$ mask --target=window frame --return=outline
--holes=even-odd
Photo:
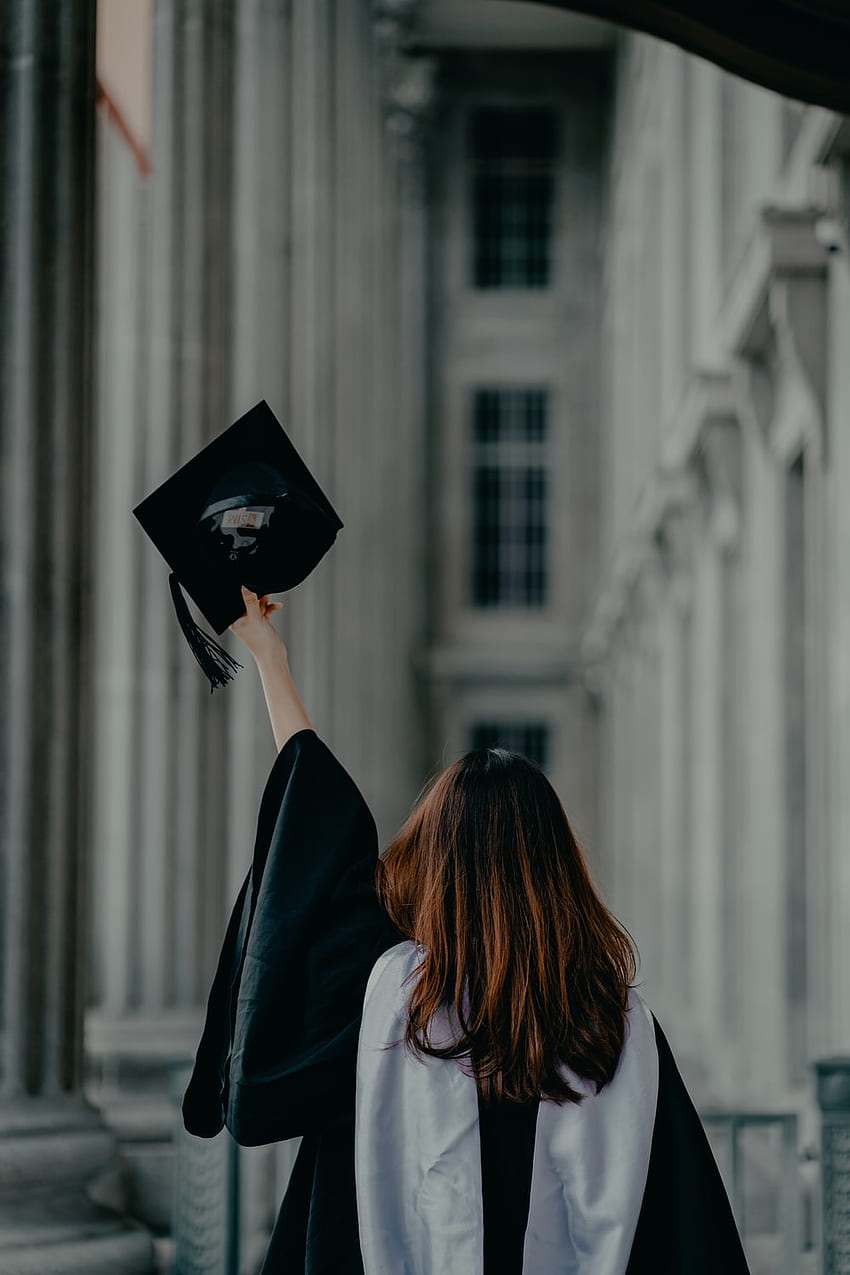
[[[477,612],[502,613],[508,609],[533,615],[546,610],[551,600],[553,523],[552,494],[553,488],[551,391],[549,385],[515,384],[471,385],[467,398],[466,427],[466,467],[468,568],[466,603]],[[488,601],[479,597],[478,580],[484,569],[480,561],[478,477],[487,467],[500,474],[528,474],[539,469],[543,476],[541,497],[542,515],[541,583],[539,600],[519,596],[521,590],[510,587],[513,576],[527,575],[533,566],[534,553],[527,553],[522,565],[517,564],[512,576],[509,563],[500,562],[497,550],[494,572],[497,581],[505,581],[505,593]],[[540,439],[507,437],[488,439],[478,437],[479,404],[484,394],[501,395],[538,395],[542,398],[544,427]],[[500,525],[515,532],[522,523],[529,528],[528,511],[531,501],[527,500],[521,504],[526,516],[513,527],[508,520],[502,520]],[[505,546],[503,542],[500,546],[503,558]],[[521,540],[514,547],[522,547]]]
[[[562,138],[563,124],[561,104],[554,98],[548,100],[474,101],[467,103],[462,115],[461,129],[462,165],[464,176],[464,277],[469,291],[486,295],[546,294],[559,286],[558,269],[559,216],[560,204],[559,176],[563,149]],[[551,155],[536,161],[515,157],[516,177],[524,170],[527,175],[546,176],[551,184],[547,210],[548,232],[545,241],[545,281],[541,283],[520,282],[487,284],[478,282],[480,247],[478,228],[477,180],[482,174],[482,158],[475,153],[472,138],[475,128],[475,117],[488,112],[528,114],[536,111],[549,113],[553,137]],[[498,164],[493,160],[493,175],[498,171]],[[509,170],[511,161],[503,159]]]

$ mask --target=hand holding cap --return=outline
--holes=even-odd
[[[169,583],[177,617],[188,643],[210,683],[211,690],[229,681],[240,664],[194,622],[180,586],[184,587],[217,635],[248,614],[242,585],[258,599],[292,588],[308,576],[331,546],[343,524],[266,402],[262,401],[202,449],[132,510],[135,516],[171,568]]]

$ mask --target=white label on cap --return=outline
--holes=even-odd
[[[266,509],[235,508],[224,511],[221,523],[221,528],[234,528],[243,527],[256,528],[262,526],[265,518]]]

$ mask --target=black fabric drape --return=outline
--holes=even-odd
[[[704,1129],[680,1073],[664,1033],[656,1019],[655,1031],[659,1057],[659,1090],[648,1178],[626,1275],[747,1275],[749,1270],[726,1191]]]
[[[542,0],[552,6],[572,10],[663,38],[740,76],[791,97],[828,107],[842,113],[850,113],[850,78],[846,72],[850,45],[850,7],[845,0],[683,0],[671,3],[666,0]]]
[[[261,800],[252,865],[235,901],[209,997],[205,1027],[183,1103],[184,1126],[195,1134],[212,1138],[225,1124],[240,1144],[255,1145],[301,1135],[302,1142],[262,1268],[262,1275],[362,1275],[356,1203],[354,1140],[356,1054],[365,985],[376,958],[400,937],[379,905],[373,884],[378,845],[374,819],[352,779],[311,728],[293,735],[276,757]],[[658,1101],[648,1180],[627,1275],[747,1275],[747,1268],[723,1185],[704,1132],[661,1030],[656,1025],[660,1070]],[[485,1275],[521,1275],[537,1103],[516,1109],[507,1104],[480,1113]]]
[[[353,1108],[356,1049],[366,980],[376,958],[400,937],[380,906],[373,886],[378,847],[375,821],[354,782],[312,728],[294,733],[277,755],[262,796],[251,868],[234,906],[209,997],[204,1030],[183,1104],[184,1127],[199,1136],[212,1137],[225,1125],[242,1146],[266,1144],[330,1127]]]

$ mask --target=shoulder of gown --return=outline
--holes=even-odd
[[[366,982],[378,956],[401,937],[379,904],[374,884],[378,845],[375,821],[355,782],[311,727],[291,735],[275,759],[262,794],[251,866],[233,907],[207,1005],[204,1029],[183,1103],[184,1126],[191,1132],[211,1138],[225,1125],[241,1145],[257,1145],[294,1137],[329,1125],[353,1108],[356,1048]]]

